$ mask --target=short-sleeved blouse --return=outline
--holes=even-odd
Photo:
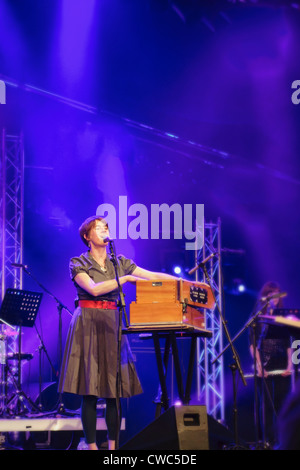
[[[59,385],[59,391],[84,395],[92,395],[104,398],[116,398],[116,379],[118,352],[118,337],[119,313],[117,309],[104,309],[95,307],[89,308],[77,306],[70,324],[67,336],[62,364]],[[69,265],[71,278],[75,285],[77,292],[77,300],[103,300],[116,301],[118,297],[118,289],[98,297],[91,296],[76,283],[75,278],[78,273],[86,273],[97,283],[116,278],[114,266],[111,260],[107,257],[105,273],[88,251],[78,257],[72,258]],[[142,388],[135,367],[128,340],[126,335],[122,335],[121,346],[121,388],[120,397],[127,397],[142,393]],[[118,258],[118,273],[120,277],[132,273],[136,267],[135,263],[119,254]]]
[[[70,276],[74,283],[77,293],[77,300],[103,300],[116,301],[118,298],[118,288],[101,296],[92,296],[78,285],[74,279],[78,273],[86,273],[96,283],[102,282],[108,280],[114,279],[116,277],[114,265],[109,255],[107,256],[106,263],[106,272],[101,267],[88,251],[77,257],[71,258],[69,266]],[[118,273],[119,277],[132,274],[137,266],[133,261],[121,255],[117,255],[118,267]]]

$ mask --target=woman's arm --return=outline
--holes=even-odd
[[[256,365],[257,373],[258,377],[262,377],[262,372],[263,368],[262,367],[260,354],[258,349],[256,347]],[[250,352],[253,359],[254,357],[254,348],[252,344],[250,346]],[[264,377],[267,377],[268,375],[268,373],[265,369],[264,371]]]
[[[116,279],[109,280],[98,283],[96,283],[85,273],[78,273],[74,279],[75,281],[80,287],[93,296],[97,296],[105,294],[114,290],[118,288],[118,285]],[[131,275],[126,275],[119,278],[120,284],[122,285],[126,282],[136,282],[136,278]]]
[[[292,374],[293,370],[292,353],[292,348],[288,348],[287,351],[287,355],[288,363],[287,368],[282,374],[283,376],[287,376]]]
[[[87,273],[78,273],[74,279],[77,284],[83,289],[91,295],[96,297],[105,294],[114,290],[118,288],[116,279],[109,280],[98,283],[95,283],[92,278],[89,277]],[[122,285],[127,282],[135,283],[139,279],[153,280],[158,279],[178,279],[178,278],[164,273],[160,273],[149,271],[139,267],[136,267],[132,274],[133,275],[126,275],[119,278],[121,286]]]

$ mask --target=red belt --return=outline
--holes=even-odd
[[[111,310],[117,309],[117,305],[116,302],[112,301],[107,301],[79,300],[78,302],[78,306],[81,307],[86,308],[90,308],[109,309],[113,309]]]

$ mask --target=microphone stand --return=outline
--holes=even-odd
[[[200,268],[203,270],[206,280],[211,290],[224,330],[230,347],[232,351],[233,359],[234,363],[230,367],[232,371],[233,381],[234,405],[234,412],[233,410],[234,418],[234,426],[235,444],[235,448],[239,448],[238,439],[237,407],[236,398],[236,371],[238,371],[242,379],[242,381],[245,386],[247,385],[241,366],[239,357],[229,333],[226,323],[216,299],[210,280],[207,270],[206,265],[207,261],[211,260],[213,257],[218,255],[218,253],[214,252],[206,258],[194,268],[189,272],[189,274]],[[222,355],[224,351],[220,355],[211,362],[214,364],[218,358]]]
[[[35,329],[40,341],[40,345],[38,349],[39,351],[39,402],[38,406],[41,412],[42,410],[43,412],[42,397],[42,357],[41,355],[43,350],[45,354],[51,367],[53,373],[56,375],[56,372],[54,367],[52,363],[41,336],[35,324]]]
[[[268,448],[268,444],[266,438],[266,394],[270,404],[272,408],[273,415],[277,418],[277,413],[275,409],[274,403],[266,380],[265,373],[264,362],[262,359],[264,355],[264,350],[263,341],[267,334],[267,329],[268,325],[264,325],[264,327],[260,335],[258,342],[257,348],[260,358],[261,366],[262,370],[261,395],[261,407],[262,411],[261,415],[262,429],[262,441],[263,449]],[[269,303],[272,299],[272,296],[267,297],[263,299],[266,303],[261,309],[262,311],[265,307],[269,308]],[[282,296],[286,296],[285,292]]]
[[[25,273],[35,281],[37,285],[56,301],[57,305],[59,320],[59,331],[58,335],[59,341],[59,366],[58,371],[60,371],[62,363],[62,309],[66,310],[72,317],[72,312],[51,292],[41,283],[36,278],[28,269],[28,265],[19,265],[25,272]],[[65,413],[65,409],[64,405],[62,401],[62,392],[59,395],[59,401],[57,410],[60,414]],[[40,335],[38,335],[40,340],[42,344],[42,349],[44,350],[52,368],[54,370],[43,342]],[[58,373],[55,374],[58,375]],[[40,381],[41,383],[41,378]]]
[[[116,255],[115,245],[113,240],[109,240],[109,248],[110,252],[111,260],[113,264],[115,272],[115,278],[117,282],[119,295],[118,304],[119,317],[118,317],[117,352],[117,360],[116,383],[116,396],[117,418],[116,428],[117,432],[116,437],[116,450],[119,446],[119,434],[121,421],[120,410],[121,381],[121,352],[122,330],[122,323],[123,313],[125,320],[126,328],[130,327],[129,326],[128,317],[127,318],[126,308],[123,290],[120,282],[118,270],[118,261]]]
[[[253,334],[254,342],[253,346],[254,352],[253,350],[254,370],[254,397],[255,409],[254,413],[255,413],[256,442],[258,443],[258,436],[259,416],[258,405],[257,382],[257,372],[256,361],[257,363],[256,356],[257,347],[256,334],[256,326],[255,322],[258,316],[263,313],[264,308],[268,305],[268,302],[250,318],[242,328],[234,337],[232,340],[232,343],[236,341],[249,327],[253,327]],[[213,362],[217,361],[231,345],[229,343],[219,354],[214,360]],[[264,418],[262,422],[264,423]],[[264,428],[262,432],[264,433]],[[264,376],[263,379],[264,382]]]

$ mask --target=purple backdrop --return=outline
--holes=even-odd
[[[1,0],[0,31],[0,73],[21,86],[7,86],[7,104],[1,107],[0,127],[6,127],[11,133],[23,131],[25,139],[25,235],[24,260],[38,279],[73,311],[74,290],[69,279],[68,258],[85,250],[78,236],[78,225],[102,203],[118,204],[119,195],[126,195],[130,204],[141,203],[149,207],[155,203],[204,204],[206,220],[222,221],[222,246],[246,251],[244,256],[224,255],[225,310],[232,335],[240,329],[251,313],[258,290],[266,280],[275,280],[290,294],[285,303],[290,307],[300,308],[298,280],[299,260],[298,252],[299,214],[299,132],[300,108],[291,102],[291,85],[300,75],[298,62],[299,51],[300,12],[292,9],[233,5],[228,2],[205,2],[202,8],[176,10],[168,2],[111,0],[100,2],[83,0],[50,2]],[[117,240],[117,250],[131,257],[144,268],[170,271],[178,263],[185,270],[193,266],[193,254],[185,252],[183,242],[172,240],[147,241]],[[37,323],[54,364],[58,357],[58,317],[56,302],[45,293]],[[29,380],[36,380],[38,369],[38,340],[33,330],[24,334],[24,347],[36,354],[32,362],[23,368]],[[245,335],[237,344],[245,367],[249,366],[248,341]],[[232,287],[237,278],[248,287],[243,295],[235,296]],[[47,361],[44,357],[44,381],[53,380]],[[63,341],[70,319],[69,313],[63,312]],[[35,281],[25,276],[25,288],[37,290]],[[129,288],[127,299],[128,305],[135,295]],[[157,383],[153,378],[151,385],[154,394]],[[144,127],[132,125],[140,122]]]

